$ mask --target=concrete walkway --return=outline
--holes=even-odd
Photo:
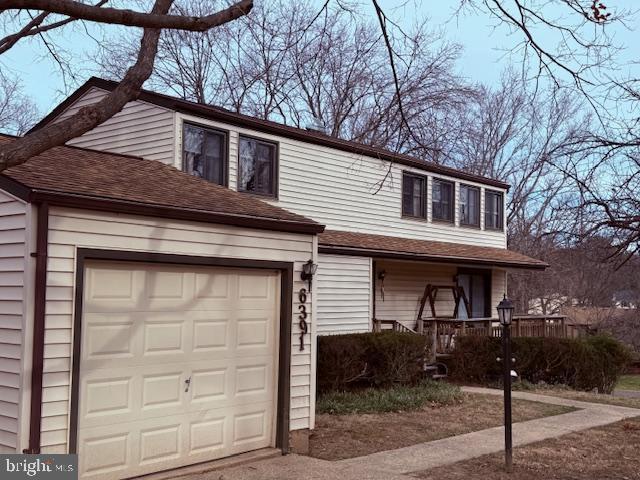
[[[504,450],[504,431],[501,426],[484,430],[402,448],[334,462],[295,455],[281,456],[222,470],[217,470],[185,477],[200,480],[402,480],[409,480],[408,474],[462,461]],[[581,409],[568,413],[514,424],[514,447],[560,436],[569,433],[606,425],[628,418],[640,416],[640,410],[623,407],[583,402],[524,392],[513,392],[514,398],[575,407]],[[503,395],[501,390],[479,388],[463,388],[465,392],[498,395]]]
[[[453,463],[504,450],[504,430],[502,426],[488,429],[394,450],[382,452],[337,462],[347,467],[361,466],[401,474],[415,472]],[[569,433],[610,424],[631,417],[640,416],[640,410],[623,407],[583,402],[524,392],[513,392],[513,398],[575,407],[581,409],[574,412],[513,424],[513,438],[514,446],[524,445],[560,436]],[[502,395],[502,390],[469,387],[462,390],[471,393]]]

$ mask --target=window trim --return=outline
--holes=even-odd
[[[455,225],[456,201],[456,182],[435,177],[432,177],[431,196],[431,200],[430,205],[432,222],[445,224],[450,225]],[[451,185],[452,191],[451,220],[446,219],[436,218],[434,215],[433,202],[434,204],[433,196],[434,186],[436,182]]]
[[[504,192],[496,190],[490,189],[485,188],[485,192],[484,205],[485,205],[484,212],[484,226],[485,230],[501,232],[505,231],[505,216],[504,199],[505,197]],[[501,199],[501,226],[499,227],[488,226],[487,221],[488,210],[487,207],[487,195],[499,195]]]
[[[247,134],[239,133],[237,147],[236,191],[246,194],[268,199],[279,199],[279,158],[280,142],[273,140],[266,140],[260,137]],[[274,160],[272,170],[272,175],[274,183],[273,193],[269,194],[249,191],[240,188],[240,142],[244,138],[271,145],[274,147]]]
[[[428,177],[426,176],[403,170],[402,172],[401,191],[401,218],[416,220],[427,220],[428,216],[428,199],[427,195],[428,189]],[[405,176],[420,179],[423,181],[422,195],[423,201],[423,215],[414,215],[405,213],[404,208],[404,195],[405,191],[404,182]]]
[[[180,130],[180,147],[181,167],[181,171],[187,173],[185,168],[184,149],[184,129],[186,125],[188,125],[221,134],[224,136],[222,157],[223,159],[223,182],[219,185],[228,188],[229,185],[230,155],[229,157],[230,147],[230,130],[215,127],[201,123],[184,119],[186,120],[182,120],[182,126]]]
[[[478,192],[478,198],[477,213],[478,223],[476,224],[463,222],[462,211],[462,201],[458,197],[459,207],[458,205],[459,215],[459,222],[461,227],[477,229],[481,229],[481,216],[482,212],[481,203],[482,198],[481,195],[481,188],[470,184],[460,183],[459,192],[459,197],[461,196],[463,188],[471,190],[474,190]]]

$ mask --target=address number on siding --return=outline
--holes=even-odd
[[[300,302],[299,309],[299,319],[300,337],[299,335],[300,343],[300,351],[304,351],[304,338],[308,331],[308,325],[306,320],[308,316],[307,309],[306,311],[307,292],[305,288],[301,288],[298,294],[299,302]]]

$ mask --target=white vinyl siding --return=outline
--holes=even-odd
[[[505,270],[501,269],[493,269],[492,274],[491,306],[491,318],[497,318],[497,312],[496,308],[498,304],[503,298],[504,295],[507,294],[507,274]]]
[[[384,301],[382,297],[383,282],[377,280],[375,293],[376,305],[376,318],[382,320],[398,320],[411,329],[415,329],[421,299],[427,284],[449,285],[454,284],[454,278],[458,269],[457,265],[453,265],[377,260],[376,265],[376,276],[382,269],[386,272],[384,283]],[[492,274],[491,297],[491,316],[496,317],[495,307],[500,300],[505,290],[505,270],[493,269]],[[438,316],[449,317],[453,314],[455,303],[450,290],[440,290],[436,298],[435,309]],[[427,302],[423,317],[427,317],[431,315],[429,304]]]
[[[20,411],[24,405],[25,396],[21,389],[24,367],[20,360],[24,358],[23,342],[26,307],[29,301],[26,276],[29,263],[28,248],[28,228],[29,218],[26,204],[0,191],[0,453],[15,453],[20,451]]]
[[[366,332],[371,331],[371,259],[366,257],[319,254],[318,259],[318,269],[316,277],[316,288],[318,293],[317,312],[317,334],[337,334]]]
[[[313,236],[262,231],[199,223],[154,219],[136,216],[100,213],[52,207],[50,219],[49,248],[49,269],[47,287],[47,303],[42,432],[43,453],[63,453],[67,449],[69,388],[76,260],[76,249],[81,247],[125,250],[187,255],[270,260],[276,261],[295,262],[294,292],[307,285],[299,279],[302,266],[313,255]],[[292,330],[292,346],[290,430],[311,428],[311,398],[314,382],[311,373],[311,346],[315,344],[310,334],[305,336],[305,351],[299,352],[299,327],[295,315]],[[298,312],[298,295],[293,295],[293,311]],[[310,298],[308,311],[313,312]],[[307,319],[310,325],[314,320],[311,316]]]
[[[332,229],[410,238],[506,248],[506,235],[504,231],[484,230],[484,185],[477,182],[461,182],[480,188],[480,229],[461,228],[459,224],[458,203],[460,182],[453,178],[398,164],[394,164],[375,158],[275,135],[271,135],[195,116],[178,113],[140,101],[128,103],[124,110],[97,128],[74,140],[70,144],[101,150],[132,154],[174,165],[177,169],[182,169],[182,122],[189,121],[229,131],[228,166],[229,188],[237,190],[238,143],[240,134],[278,143],[278,199],[269,202],[313,219]],[[402,171],[428,176],[428,184],[426,201],[428,222],[418,219],[402,218]],[[455,182],[455,224],[431,222],[432,178],[438,178]],[[93,88],[64,113],[61,118],[104,95],[104,91]],[[493,190],[502,191],[493,187],[487,187]]]
[[[383,269],[385,273],[384,282],[377,280],[375,296],[376,306],[376,319],[383,320],[395,320],[412,329],[416,328],[416,321],[421,299],[427,284],[452,284],[454,276],[457,270],[456,266],[443,265],[415,262],[404,262],[376,260],[376,277]],[[440,291],[436,303],[436,314],[449,317],[453,313],[454,303],[450,291]],[[428,311],[425,316],[429,316]]]
[[[506,248],[506,237],[504,232],[483,230],[483,221],[480,229],[461,228],[459,224],[458,203],[460,182],[452,178],[397,164],[389,166],[389,162],[275,135],[268,134],[187,115],[178,114],[176,122],[193,121],[219,128],[230,130],[229,149],[229,187],[236,190],[238,137],[244,134],[279,143],[279,177],[278,200],[266,200],[270,203],[311,218],[325,225],[329,229],[421,239]],[[426,176],[430,179],[439,178],[455,182],[455,224],[449,224],[402,217],[402,171]],[[465,181],[461,183],[481,188],[481,220],[484,215],[484,187],[481,183]],[[432,181],[428,181],[427,193],[428,219],[431,220]],[[181,140],[177,137],[177,147]]]
[[[143,157],[147,159],[160,161],[164,163],[173,164],[175,160],[174,141],[174,123],[175,115],[173,111],[140,101],[135,101],[127,104],[122,111],[94,129],[77,138],[71,140],[66,144],[80,147],[123,154],[128,154]],[[63,119],[76,113],[81,108],[101,100],[107,94],[104,90],[92,88],[74,103],[58,117],[54,121]]]

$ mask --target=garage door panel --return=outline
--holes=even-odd
[[[115,312],[119,311],[126,312],[137,309],[143,296],[144,278],[144,272],[132,269],[125,265],[113,264],[106,268],[88,269],[85,278],[84,299],[84,307],[87,312]]]
[[[152,321],[145,322],[143,329],[143,340],[142,355],[160,357],[168,355],[184,355],[189,348],[185,343],[186,337],[184,319],[176,319],[173,321],[158,322]]]
[[[85,339],[83,356],[86,361],[94,361],[98,363],[110,360],[118,359],[123,360],[132,359],[136,354],[136,326],[132,318],[122,315],[114,315],[106,316],[98,314],[88,314],[87,323],[84,328],[85,330]]]
[[[217,410],[178,415],[93,428],[88,435],[81,435],[79,457],[81,475],[86,478],[127,477],[219,458],[263,447],[273,443],[273,403],[267,402],[250,405],[238,406],[222,411]]]
[[[134,391],[133,384],[135,379],[128,375],[126,371],[121,374],[102,375],[95,379],[86,378],[84,386],[84,396],[83,410],[81,413],[84,419],[88,420],[95,419],[94,424],[99,424],[103,423],[102,418],[109,417],[112,422],[115,416],[124,417],[129,417],[135,412],[134,399]]]
[[[207,300],[215,300],[209,304],[215,308],[220,308],[220,305],[225,305],[234,296],[236,287],[235,282],[235,277],[225,273],[216,273],[195,271],[195,298],[204,303]]]
[[[130,466],[135,455],[132,439],[135,436],[136,432],[132,430],[126,430],[113,431],[112,431],[94,432],[92,436],[84,438],[80,436],[79,466],[80,474],[89,478],[99,475],[103,475],[119,476],[118,473],[122,473]]]
[[[279,275],[275,272],[197,267],[96,264],[88,269],[83,316],[80,380],[79,428],[78,433],[81,470],[86,478],[125,478],[274,445],[275,438],[279,288]]]

